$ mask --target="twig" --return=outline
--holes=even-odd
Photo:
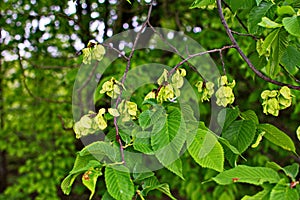
[[[266,81],[279,86],[286,86],[293,89],[300,90],[300,86],[293,85],[285,83],[280,82],[272,79],[266,76],[255,67],[250,60],[244,53],[241,49],[234,37],[225,19],[222,8],[222,0],[217,0],[217,6],[219,15],[226,32],[230,39],[232,43],[235,47],[238,52],[246,63],[247,63],[250,68],[257,76]]]
[[[256,40],[259,39],[257,37],[251,34],[241,33],[236,31],[230,30],[232,33],[240,36],[247,36],[251,37]]]
[[[113,47],[112,45],[103,43],[102,45],[115,51],[120,55],[127,61],[129,60],[129,58],[119,50],[118,49]]]
[[[225,63],[224,63],[222,51],[219,51],[220,59],[222,64],[223,74],[226,75]]]
[[[62,116],[59,114],[57,116],[59,119],[61,123],[63,129],[67,131],[73,130],[73,128],[71,127],[66,127],[65,125],[65,121],[64,121]]]
[[[170,75],[174,73],[177,68],[181,66],[181,65],[185,63],[189,60],[195,57],[200,56],[211,53],[217,52],[221,52],[226,49],[233,48],[235,48],[235,45],[231,45],[229,46],[225,46],[219,49],[214,49],[206,51],[193,54],[190,55],[186,58],[180,62],[173,68],[172,69],[169,73]]]
[[[135,51],[136,46],[140,37],[142,33],[142,32],[149,22],[150,17],[152,12],[152,3],[151,1],[149,8],[146,20],[145,21],[142,25],[140,30],[139,30],[137,34],[131,50],[130,54],[127,59],[127,64],[121,82],[123,85],[125,81],[131,64],[131,60]],[[126,163],[124,153],[124,148],[120,137],[118,124],[117,122],[117,118],[119,117],[114,117],[114,124],[116,131],[116,139],[118,142],[120,146],[120,151],[123,164],[126,165]],[[123,92],[123,88],[121,87],[119,96],[118,97],[116,101],[115,107],[117,108],[119,104],[120,104],[122,99],[121,98]]]

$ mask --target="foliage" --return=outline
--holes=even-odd
[[[235,0],[216,1],[204,0],[167,2],[131,1],[109,1],[77,0],[53,3],[48,1],[8,1],[1,4],[1,16],[7,25],[1,24],[0,99],[0,131],[1,169],[0,199],[70,199],[102,199],[130,200],[135,199],[248,199],[300,199],[298,152],[300,136],[299,115],[300,111],[299,74],[300,63],[299,38],[299,2],[295,0],[249,0],[245,1]],[[159,49],[139,49],[139,42],[145,26],[152,28],[155,26],[180,31],[198,41],[208,51],[194,52],[197,48],[175,45],[171,54]],[[109,37],[131,28],[136,29],[132,44],[111,46]],[[208,78],[210,68],[203,63],[203,70],[197,73],[194,66],[209,53],[221,75]],[[154,63],[159,63],[159,76],[144,70],[143,65],[150,63],[155,71]],[[96,85],[94,91],[84,90],[91,79]],[[196,100],[185,94],[189,88],[198,95]],[[74,86],[73,95],[73,109],[71,105],[72,85],[84,82],[79,89]],[[164,44],[173,44],[171,34],[167,34],[167,39],[162,39]],[[158,40],[165,36],[154,30],[153,38]],[[109,60],[112,52],[120,57],[113,62]],[[130,79],[130,69],[141,73]],[[111,66],[104,71],[96,67],[109,64]],[[131,85],[140,85],[138,89],[131,91]],[[82,104],[89,104],[89,109],[81,109]],[[140,82],[150,79],[152,84]],[[76,123],[72,122],[72,111]],[[77,50],[82,56],[75,56]]]

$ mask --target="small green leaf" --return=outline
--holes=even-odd
[[[231,150],[234,154],[240,155],[240,152],[235,148],[237,147],[232,146],[229,141],[224,138],[220,137],[218,137],[218,139],[220,142],[221,143]]]
[[[217,183],[221,185],[226,185],[231,184],[235,182],[247,183],[257,185],[261,185],[266,182],[273,183],[277,183],[280,179],[280,178],[277,172],[269,168],[263,167],[252,167],[244,165],[240,165],[232,169],[222,172],[212,179]]]
[[[105,168],[105,181],[107,189],[110,195],[114,198],[120,200],[132,200],[132,199],[134,195],[134,185],[130,177],[130,174],[128,168],[124,167],[126,166],[121,166],[108,167]]]
[[[131,1],[129,0],[126,1],[130,4],[131,4]]]
[[[193,141],[189,147],[188,150],[190,154],[193,158],[200,166],[213,169],[220,172],[223,171],[224,159],[224,153],[223,149],[221,145],[214,134],[208,130],[198,129],[198,131]]]
[[[97,168],[99,169],[93,169],[89,170],[83,174],[82,179],[82,181],[83,185],[87,187],[91,192],[89,199],[91,200],[95,192],[96,185],[98,177],[102,175],[101,168]]]
[[[173,200],[177,200],[176,199],[171,193],[169,187],[169,185],[165,183],[161,185],[155,176],[153,176],[149,178],[145,180],[144,179],[144,184],[142,185],[143,189],[141,192],[143,195],[143,196],[147,196],[150,191],[154,190],[158,190],[162,192],[168,196]]]
[[[296,134],[299,141],[300,141],[300,126],[299,126],[296,131]]]
[[[283,22],[284,27],[287,31],[289,33],[294,36],[299,37],[300,37],[300,23],[299,16],[292,16],[294,17],[289,17],[283,18],[282,22]]]
[[[287,176],[291,177],[293,181],[295,181],[297,174],[298,176],[299,170],[299,165],[296,163],[293,164],[285,167],[284,166],[283,170]]]
[[[64,194],[69,195],[71,191],[72,186],[76,178],[80,173],[76,173],[78,174],[70,174],[63,180],[61,184],[61,188]]]
[[[213,0],[195,0],[190,7],[190,9],[199,8],[206,6],[208,6],[213,4],[216,2]]]
[[[262,20],[258,25],[266,28],[278,28],[282,26],[282,25],[275,22],[271,20],[267,17],[263,17]]]
[[[241,200],[266,200],[270,199],[270,193],[272,189],[272,186],[268,185],[263,188],[265,189],[261,191],[252,196],[247,196],[249,195],[244,196]]]
[[[296,153],[295,145],[289,136],[280,130],[276,127],[270,124],[260,124],[259,123],[258,128],[266,132],[264,136],[265,138],[274,144],[286,150]]]
[[[256,5],[259,6],[259,4],[264,0],[256,0]]]
[[[296,189],[290,188],[289,184],[283,179],[281,179],[272,190],[271,192],[270,199],[275,200],[294,200],[299,199],[299,195]]]

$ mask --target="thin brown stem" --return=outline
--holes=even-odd
[[[147,25],[149,22],[150,17],[152,12],[152,3],[150,3],[150,4],[146,20],[144,22],[141,27],[136,36],[130,53],[128,57],[124,57],[127,61],[126,67],[121,81],[122,85],[123,85],[125,81],[131,65],[131,60],[133,56],[140,37],[144,29]],[[124,148],[120,137],[118,124],[117,122],[117,118],[119,117],[114,117],[114,124],[116,131],[116,139],[118,142],[120,146],[120,148],[121,158],[124,165],[126,165],[126,163],[124,153]],[[123,87],[120,87],[120,93],[116,101],[115,107],[117,108],[120,103],[121,103],[122,99]]]
[[[216,0],[217,2],[217,6],[219,15],[222,23],[225,29],[227,34],[235,48],[243,59],[248,65],[250,68],[257,76],[266,81],[279,86],[286,86],[292,89],[300,90],[300,86],[293,85],[285,83],[280,82],[272,79],[268,77],[261,72],[254,66],[250,60],[244,53],[241,49],[234,37],[225,19],[222,8],[222,0]]]

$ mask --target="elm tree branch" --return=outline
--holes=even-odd
[[[141,27],[136,36],[130,53],[128,57],[125,57],[125,59],[127,59],[126,69],[125,69],[121,82],[123,85],[125,81],[130,68],[131,62],[131,60],[135,51],[135,49],[138,43],[140,37],[144,29],[147,25],[151,16],[152,10],[152,3],[150,3],[150,4],[146,20],[144,22]],[[119,117],[114,117],[114,124],[116,131],[116,139],[118,142],[120,146],[120,150],[122,162],[125,166],[126,165],[124,153],[124,149],[120,136],[119,131],[119,127],[117,122],[117,118]],[[120,88],[120,93],[116,101],[115,107],[117,108],[118,106],[121,102],[122,98],[121,98],[123,90],[123,87]]]
[[[227,34],[235,48],[241,56],[246,63],[247,63],[250,68],[257,76],[266,81],[279,86],[286,86],[292,89],[300,90],[300,86],[293,85],[285,83],[280,82],[272,79],[265,75],[261,72],[254,66],[250,60],[244,53],[241,49],[234,37],[225,19],[222,8],[222,0],[216,0],[217,4],[218,12],[222,23],[225,29]]]

